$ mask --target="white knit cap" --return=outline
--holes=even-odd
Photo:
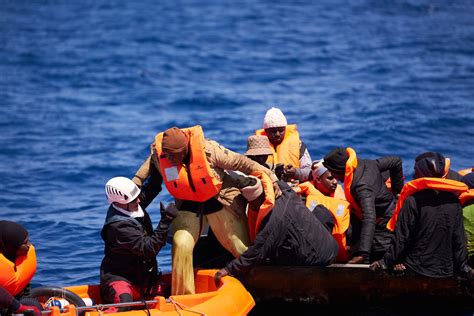
[[[287,126],[287,121],[281,110],[277,108],[273,107],[266,112],[264,119],[263,125],[263,129],[271,128],[276,127],[283,127]]]
[[[256,199],[263,193],[263,189],[261,181],[256,177],[252,176],[247,176],[256,180],[256,181],[255,185],[251,186],[247,186],[241,189],[241,192],[244,197],[250,202]]]

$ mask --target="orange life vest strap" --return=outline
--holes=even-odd
[[[467,202],[473,199],[474,199],[474,189],[468,189],[468,191],[463,193],[459,196],[460,202],[462,206],[465,206]]]
[[[474,167],[470,168],[469,168],[461,170],[458,173],[462,176],[463,176],[469,173],[474,172]]]
[[[347,146],[346,151],[349,157],[346,163],[345,169],[344,184],[344,193],[347,200],[350,204],[354,214],[360,219],[362,219],[362,211],[360,207],[356,202],[351,193],[351,188],[355,170],[358,164],[356,152],[351,148]]]
[[[177,166],[172,163],[162,151],[162,143],[163,133],[159,133],[155,138],[155,147],[160,166],[160,169],[165,185],[169,192],[174,198],[199,202],[204,202],[215,196],[219,193],[223,183],[216,177],[207,160],[205,152],[205,144],[204,135],[201,126],[197,126],[181,129],[186,133],[190,140],[189,151],[190,160],[188,166],[181,165]]]
[[[300,167],[300,148],[301,144],[300,137],[295,124],[291,124],[286,126],[284,138],[281,144],[277,145],[277,150],[270,142],[270,145],[273,155],[268,157],[267,162],[275,165],[281,163],[286,165],[291,164],[293,167],[298,168]],[[262,135],[267,136],[264,129],[260,129],[255,132],[256,135]]]
[[[272,181],[268,175],[261,171],[255,171],[250,174],[260,179],[262,184],[265,196],[265,200],[262,204],[258,210],[252,209],[249,203],[248,216],[248,220],[250,240],[253,242],[256,236],[260,230],[261,223],[270,212],[273,208],[275,204],[275,196]]]
[[[468,190],[467,186],[463,183],[458,181],[440,178],[435,178],[425,177],[423,178],[419,178],[406,183],[403,187],[399,197],[393,214],[386,227],[391,231],[395,230],[396,223],[398,219],[399,213],[407,197],[419,191],[429,189],[450,192],[460,194]]]
[[[27,254],[27,255],[21,257],[16,260],[15,264],[9,260],[0,253],[0,285],[7,290],[10,294],[14,296],[21,292],[28,284],[33,277],[36,271],[36,256],[35,249],[33,245],[31,245]]]

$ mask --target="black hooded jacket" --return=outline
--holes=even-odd
[[[282,191],[282,195],[276,199],[274,207],[264,220],[253,244],[239,258],[232,261],[226,266],[226,271],[235,276],[240,276],[255,266],[267,261],[273,265],[327,266],[335,260],[338,249],[338,245],[327,229],[323,225],[306,207],[302,201],[286,183],[279,181],[279,185]]]
[[[423,190],[407,197],[399,214],[395,231],[395,237],[383,259],[386,265],[390,267],[397,263],[403,263],[418,274],[430,277],[450,277],[456,272],[467,272],[471,269],[467,264],[467,253],[461,206],[458,198],[450,192],[430,190]]]
[[[105,255],[102,261],[100,272],[101,287],[111,282],[120,280],[126,281],[142,289],[143,294],[155,281],[158,274],[157,260],[156,257],[158,253],[165,244],[169,225],[165,220],[161,220],[156,229],[153,231],[151,219],[145,209],[143,218],[133,218],[118,211],[111,205],[109,208],[101,234],[105,244]]]
[[[358,255],[362,255],[368,257],[371,251],[375,231],[376,219],[384,217],[389,218],[387,212],[393,211],[393,207],[389,208],[394,200],[394,196],[400,193],[403,186],[403,173],[402,162],[400,158],[395,156],[391,156],[373,160],[358,160],[358,165],[355,170],[351,188],[351,194],[362,210],[362,222],[359,251]],[[384,178],[382,173],[387,171],[390,173],[392,192],[386,187]]]

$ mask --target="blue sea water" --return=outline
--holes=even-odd
[[[100,232],[107,207],[104,191],[105,181],[117,175],[132,177],[147,155],[155,134],[171,126],[185,127],[197,124],[203,125],[206,136],[237,152],[245,151],[247,137],[262,126],[263,116],[270,106],[281,107],[290,123],[296,123],[313,159],[320,158],[333,147],[352,146],[361,158],[375,158],[385,155],[401,155],[407,180],[411,179],[414,157],[425,150],[438,151],[451,158],[452,168],[457,170],[473,166],[474,148],[474,2],[470,0],[407,0],[237,1],[116,1],[0,0],[0,218],[21,222],[29,231],[31,240],[37,249],[38,267],[34,282],[52,285],[97,283],[103,248]],[[158,200],[171,201],[169,194],[162,192],[149,209],[155,224],[159,219]],[[158,256],[163,271],[170,271],[170,249],[168,245]]]

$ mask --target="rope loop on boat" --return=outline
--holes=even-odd
[[[172,299],[173,298],[168,298],[168,301],[172,303],[174,306],[178,315],[182,315],[179,310],[179,309],[198,314],[202,316],[207,316],[207,314],[202,312],[190,309],[189,306],[187,306]]]

